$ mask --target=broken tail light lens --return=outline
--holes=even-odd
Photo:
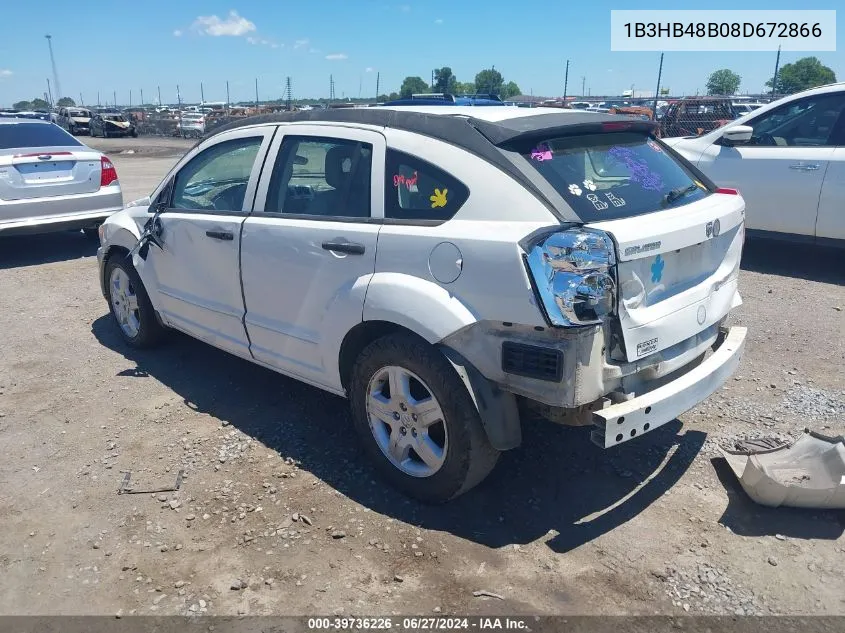
[[[543,305],[552,325],[563,327],[592,325],[600,323],[615,310],[615,284],[613,273],[615,262],[614,245],[609,236],[603,232],[584,229],[570,229],[550,234],[535,244],[527,255],[528,266]]]

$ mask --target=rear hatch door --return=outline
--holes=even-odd
[[[716,193],[681,207],[636,217],[588,224],[610,234],[617,246],[617,270],[619,322],[624,343],[625,360],[634,361],[677,344],[718,323],[740,301],[737,291],[738,273],[744,237],[744,202],[740,196]]]

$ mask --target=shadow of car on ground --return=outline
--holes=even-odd
[[[514,544],[525,544],[548,534],[547,545],[557,553],[571,550],[634,518],[675,484],[685,472],[703,445],[705,434],[695,431],[680,433],[681,425],[677,420],[634,441],[606,451],[589,442],[589,428],[570,428],[543,422],[524,423],[522,448],[504,453],[492,475],[477,488],[447,504],[429,507],[405,497],[380,480],[360,449],[345,400],[230,355],[181,334],[173,333],[164,348],[138,351],[124,345],[109,314],[94,321],[91,331],[101,344],[125,356],[137,366],[120,373],[124,376],[153,377],[177,393],[190,408],[227,422],[285,457],[293,457],[303,468],[353,500],[377,512],[423,528],[447,532],[471,541],[496,548]]]
[[[64,231],[42,234],[7,236],[0,235],[0,269],[7,269],[52,263],[96,255],[99,244],[97,240],[87,236],[81,231]]]
[[[742,270],[841,285],[845,284],[845,249],[804,244],[794,244],[783,241],[758,239],[746,240],[744,247],[741,265]]]

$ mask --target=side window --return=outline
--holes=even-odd
[[[269,186],[265,212],[303,215],[368,218],[371,214],[372,145],[352,140],[309,136],[285,136],[274,167]]]
[[[754,130],[749,145],[762,146],[793,146],[804,147],[835,145],[834,132],[845,108],[845,93],[818,95],[795,101],[760,116],[749,122]]]
[[[263,136],[227,140],[202,151],[180,170],[175,177],[171,207],[179,209],[193,209],[227,211],[242,211],[247,186]]]
[[[452,218],[469,196],[469,190],[465,185],[443,170],[421,159],[399,151],[388,149],[386,158],[385,199],[385,218],[402,220],[436,220],[443,221]]]

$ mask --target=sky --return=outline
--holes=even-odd
[[[397,90],[405,76],[417,75],[428,81],[434,68],[450,66],[459,81],[471,81],[479,70],[493,66],[508,80],[514,80],[526,95],[555,96],[563,95],[566,59],[570,60],[567,95],[580,94],[582,85],[590,95],[617,95],[628,89],[655,91],[660,52],[611,52],[610,47],[610,9],[682,9],[678,0],[616,3],[606,0],[543,3],[506,0],[320,0],[233,0],[108,2],[92,0],[82,3],[45,3],[37,14],[27,2],[3,2],[0,26],[0,106],[43,95],[52,76],[46,33],[51,35],[62,94],[89,105],[114,102],[138,104],[143,90],[145,102],[153,102],[160,87],[163,103],[177,103],[177,85],[182,102],[199,102],[202,87],[206,101],[225,101],[228,79],[231,101],[254,100],[256,78],[260,100],[282,98],[286,76],[290,76],[294,98],[329,97],[330,76],[334,77],[336,97],[374,97],[378,72],[381,93]],[[739,92],[760,92],[774,71],[775,52],[736,53],[672,52],[665,54],[662,83],[673,95],[703,93],[708,74],[718,68],[730,68],[743,78]],[[719,9],[795,9],[795,0],[711,0],[698,8]],[[781,53],[781,65],[814,53],[845,81],[845,52],[840,44],[836,52]],[[836,9],[840,0],[814,0],[811,9]],[[845,33],[845,10],[837,14],[837,33]]]

